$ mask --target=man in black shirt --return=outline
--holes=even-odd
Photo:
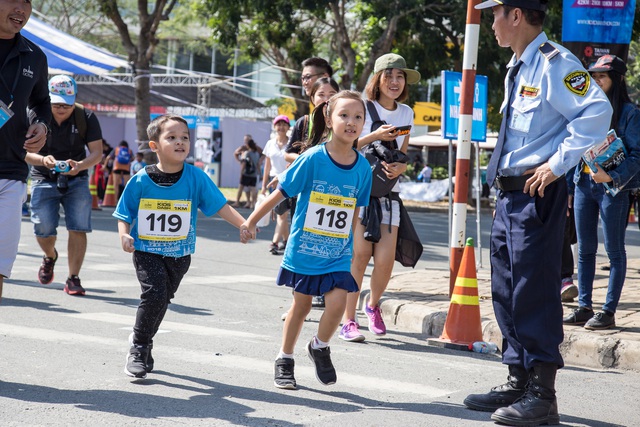
[[[44,252],[43,261],[38,274],[39,283],[48,284],[53,280],[55,263],[59,257],[55,247],[60,205],[64,207],[65,221],[69,236],[68,252],[69,275],[63,290],[70,295],[84,295],[85,291],[80,282],[79,276],[87,246],[87,232],[91,232],[91,209],[92,199],[88,184],[89,175],[87,171],[100,161],[102,156],[102,137],[100,125],[96,116],[90,111],[75,103],[77,84],[73,78],[62,74],[51,78],[48,85],[53,117],[47,143],[38,154],[27,154],[27,162],[32,165],[31,173],[32,177],[31,216],[37,241]],[[85,146],[89,152],[87,156]]]
[[[22,205],[26,197],[26,182],[29,168],[25,162],[26,152],[34,153],[39,151],[45,143],[51,114],[47,85],[48,66],[45,54],[33,43],[21,36],[20,31],[28,21],[32,12],[31,1],[20,1],[0,0],[0,174],[0,242],[0,299],[2,295],[3,278],[10,276],[17,252],[20,237]]]

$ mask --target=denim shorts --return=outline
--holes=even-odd
[[[31,196],[31,220],[34,225],[34,232],[37,237],[44,238],[57,235],[56,229],[60,218],[60,204],[64,207],[66,228],[70,231],[85,232],[91,232],[91,220],[92,198],[88,184],[88,176],[69,179],[67,192],[63,193],[58,190],[55,182],[44,180],[37,180],[32,183]]]

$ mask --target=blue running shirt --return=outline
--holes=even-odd
[[[183,173],[178,182],[171,186],[161,186],[152,181],[144,168],[134,175],[128,183],[113,214],[115,218],[133,225],[130,232],[134,240],[134,246],[136,250],[173,257],[182,257],[195,252],[197,212],[199,208],[205,215],[210,216],[218,212],[228,201],[206,173],[191,165],[185,163]]]
[[[350,271],[353,244],[352,229],[355,207],[368,206],[371,186],[371,169],[367,160],[358,153],[357,160],[352,166],[337,165],[329,156],[324,143],[306,151],[287,169],[279,175],[280,186],[290,196],[299,196],[288,241],[281,266],[293,272],[308,275],[316,275],[341,271]]]

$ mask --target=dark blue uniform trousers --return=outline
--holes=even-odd
[[[553,363],[560,367],[564,364],[559,349],[563,337],[561,297],[560,293],[562,249],[567,206],[567,187],[565,179],[561,178],[546,187],[543,197],[531,197],[520,190],[508,192],[499,191],[490,240],[492,293],[494,312],[503,336],[503,364],[522,366],[528,370],[541,363]]]

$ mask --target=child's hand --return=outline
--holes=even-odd
[[[121,237],[121,241],[122,247],[124,251],[130,253],[134,252],[135,248],[134,247],[134,240],[132,236],[128,234],[123,234]]]
[[[247,221],[240,226],[240,239],[241,243],[246,243],[251,240],[256,238],[255,237],[255,226],[251,226]]]

